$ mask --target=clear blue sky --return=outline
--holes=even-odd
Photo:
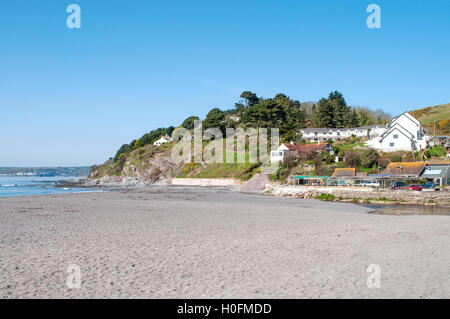
[[[408,109],[450,102],[450,0],[419,1],[409,0],[382,1],[266,0],[117,1],[103,0],[42,1],[2,0],[0,4],[0,99],[1,115],[0,166],[23,166],[88,165],[101,163],[114,154],[121,144],[127,143],[154,128],[179,124],[190,115],[204,116],[211,107],[231,108],[243,90],[250,90],[265,98],[281,92],[301,101],[315,101],[334,90],[341,90],[349,104],[380,108],[395,115]],[[82,29],[66,28],[66,6],[71,3],[78,3],[82,10]],[[382,29],[366,28],[366,6],[374,2],[381,7]]]

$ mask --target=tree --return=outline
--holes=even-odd
[[[259,103],[260,99],[258,98],[256,94],[250,91],[245,91],[239,96],[246,101],[246,107],[250,107],[258,103]]]
[[[274,100],[282,110],[281,116],[283,116],[282,121],[280,128],[283,133],[288,131],[297,129],[302,128],[305,126],[306,113],[302,107],[300,102],[297,100],[293,100],[287,96],[280,93],[275,96],[273,100]]]
[[[345,155],[344,162],[347,167],[352,167],[357,168],[359,164],[359,157],[357,152],[353,151],[349,151],[345,153]]]
[[[279,127],[283,134],[284,127],[282,125],[286,118],[285,112],[283,107],[273,99],[266,99],[260,101],[260,103],[251,106],[246,109],[242,117],[242,121],[247,124],[250,124],[256,127]]]
[[[316,104],[313,104],[311,108],[310,123],[311,126],[314,127],[319,127],[320,125],[320,119],[318,110]]]
[[[115,162],[117,162],[119,158],[122,154],[127,154],[132,148],[133,147],[128,144],[123,144],[116,153],[116,154],[113,160]]]
[[[364,126],[372,125],[373,123],[369,113],[368,110],[364,109],[360,109],[359,108],[358,113],[360,119],[360,123],[363,127]]]
[[[351,121],[350,126],[353,127],[357,127],[361,126],[359,116],[355,108],[352,108],[351,117]]]
[[[211,128],[220,128],[222,131],[224,128],[224,122],[225,116],[223,112],[218,108],[213,108],[213,109],[209,111],[203,123],[203,127],[206,129]]]
[[[245,110],[245,105],[241,103],[235,103],[235,113],[237,116],[241,116],[242,114]]]
[[[194,128],[194,121],[200,121],[200,118],[196,116],[191,116],[187,118],[186,118],[182,124],[181,126],[187,129],[188,130],[190,130]]]
[[[366,168],[370,168],[374,166],[377,163],[379,156],[378,152],[376,150],[370,149],[371,150],[364,151],[359,157],[359,162],[362,167]]]
[[[284,143],[288,143],[292,141],[294,142],[298,142],[300,141],[302,137],[302,133],[299,131],[295,129],[294,129],[287,131],[282,138],[281,142]]]
[[[342,94],[338,91],[330,92],[327,102],[330,106],[333,111],[333,116],[332,120],[333,126],[331,127],[341,128],[349,126],[351,122],[350,108],[348,107],[346,102]]]
[[[334,127],[333,120],[334,115],[333,108],[324,97],[323,99],[320,99],[317,105],[317,114],[319,127]]]

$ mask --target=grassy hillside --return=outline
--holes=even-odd
[[[363,108],[352,109],[348,107],[341,93],[332,91],[327,99],[323,98],[320,107],[313,107],[311,102],[301,103],[282,94],[277,94],[274,98],[268,99],[259,98],[254,93],[247,91],[242,93],[240,102],[235,104],[235,108],[224,111],[214,107],[203,120],[204,128],[221,127],[242,128],[253,127],[260,124],[264,127],[279,127],[282,138],[286,140],[295,140],[295,131],[302,127],[313,125],[317,127],[333,127],[344,124],[348,126],[370,125],[386,122],[391,116],[381,111],[373,111]],[[216,163],[212,164],[176,164],[171,157],[171,151],[175,142],[164,144],[158,147],[152,145],[155,140],[165,135],[170,135],[175,130],[174,126],[153,130],[139,138],[121,146],[114,157],[103,164],[92,168],[90,179],[112,178],[118,180],[126,179],[156,182],[172,177],[207,178],[231,177],[247,180],[265,168],[262,163],[249,163],[247,154],[245,163],[239,164]],[[353,162],[344,164],[350,167],[357,167],[362,171],[376,171],[381,162],[390,163],[392,156],[400,156],[400,160],[406,160],[408,155],[391,154],[390,158],[384,158],[379,154],[359,154],[358,149],[365,153],[364,143],[358,139],[335,143],[335,150],[341,157],[349,152],[348,158],[353,158]],[[283,165],[276,174],[278,179],[283,180],[292,173],[305,174],[330,175],[335,167],[345,163],[334,164],[334,156],[321,157],[315,155],[300,162]],[[420,120],[429,134],[450,135],[450,103],[411,111],[412,115]],[[193,131],[195,121],[200,119],[195,116],[190,116],[179,126]],[[347,112],[344,117],[340,112],[336,112],[336,103]],[[308,171],[310,167],[307,162],[315,162],[314,171]],[[231,119],[230,115],[237,115],[241,120]],[[194,159],[205,154],[193,154]],[[410,159],[420,158],[420,153]],[[339,121],[335,120],[339,113],[341,117]],[[204,141],[202,146],[206,147],[208,142]],[[235,147],[225,147],[229,151]],[[194,160],[195,163],[203,161]],[[431,153],[430,156],[437,156]]]
[[[409,112],[418,119],[426,129],[429,134],[434,134],[434,130],[436,125],[436,135],[450,135],[450,103],[445,104],[432,107],[428,107],[417,110]]]
[[[243,180],[248,180],[260,171],[261,163],[249,163],[249,153],[245,154],[246,163],[242,163],[228,164],[224,163],[200,164],[193,163],[183,164],[175,164],[171,158],[171,150],[176,142],[171,142],[157,147],[150,144],[137,148],[127,154],[121,154],[115,162],[111,159],[101,165],[93,167],[90,177],[92,179],[100,179],[106,177],[122,177],[151,182],[156,182],[168,177],[199,178],[235,178]],[[204,147],[209,143],[204,142]]]

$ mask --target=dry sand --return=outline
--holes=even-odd
[[[450,298],[450,216],[396,216],[367,214],[370,209],[352,204],[270,197],[238,193],[225,189],[211,189],[172,187],[160,187],[151,189],[117,192],[93,193],[0,199],[0,298],[270,298],[400,298]],[[80,289],[69,289],[66,284],[68,264],[80,265],[82,283]],[[368,264],[378,264],[381,268],[381,288],[368,288],[365,281],[369,275],[366,271]]]

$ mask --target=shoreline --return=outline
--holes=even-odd
[[[95,186],[91,183],[86,184],[86,180],[79,180],[77,181],[60,181],[58,187],[69,187],[91,189],[93,191],[79,192],[75,192],[67,194],[46,194],[22,196],[13,196],[16,197],[27,197],[54,196],[74,194],[113,192],[130,192],[151,191],[167,189],[192,189],[217,191],[218,190],[224,190],[247,195],[257,195],[269,197],[289,198],[298,199],[307,199],[323,202],[354,204],[359,206],[374,209],[371,213],[387,215],[446,215],[450,215],[450,204],[446,205],[423,203],[392,201],[383,200],[379,201],[373,199],[369,201],[365,200],[343,199],[336,197],[330,200],[328,197],[322,198],[319,196],[311,196],[311,194],[300,196],[290,193],[285,194],[281,193],[273,194],[273,184],[264,190],[248,191],[250,190],[243,190],[236,186],[211,186],[189,185],[156,184],[140,185],[133,185],[113,184],[100,186]],[[414,212],[422,211],[422,213],[395,213],[409,209]],[[277,185],[276,188],[283,189],[290,186]],[[393,213],[387,213],[390,209]]]
[[[158,186],[185,187],[215,188],[219,187],[228,187],[242,193],[255,194],[262,194],[267,196],[315,199],[325,201],[349,203],[364,204],[411,206],[439,207],[450,208],[450,193],[448,190],[436,191],[424,191],[418,192],[403,190],[378,189],[359,187],[326,187],[281,185],[274,183],[266,183],[264,189],[248,189],[244,184],[231,186],[229,185],[196,185],[196,182],[191,185],[181,185],[183,184],[171,185],[171,180],[165,179],[157,183],[153,183],[136,180],[129,180],[117,179],[115,182],[110,179],[106,181],[102,180],[94,180],[84,179],[77,181],[61,181],[57,187],[98,188],[98,189],[111,190],[143,189]],[[196,178],[191,180],[197,182]]]

